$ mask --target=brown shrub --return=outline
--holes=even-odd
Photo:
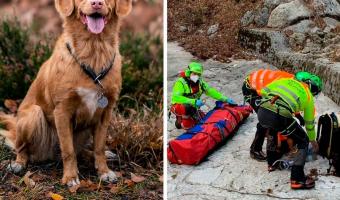
[[[130,113],[128,117],[124,117],[124,115],[118,113],[114,116],[109,129],[108,144],[109,148],[115,152],[118,156],[120,161],[130,163],[132,162],[143,167],[155,169],[159,169],[162,168],[163,134],[163,113],[156,113],[144,108],[144,111],[136,111],[130,108]]]

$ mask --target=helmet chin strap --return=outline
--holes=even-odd
[[[310,81],[308,81],[308,83],[310,90],[314,97],[315,97],[321,92],[319,90],[315,91],[312,90],[312,85]]]
[[[312,85],[310,81],[308,81],[309,88],[314,97],[316,96],[316,94],[312,89]]]

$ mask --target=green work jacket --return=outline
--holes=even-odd
[[[269,98],[273,96],[279,96],[290,108],[294,113],[299,112],[303,112],[304,119],[305,121],[307,133],[310,141],[316,141],[315,122],[314,124],[315,116],[315,109],[313,96],[310,91],[309,87],[305,84],[301,82],[294,79],[284,78],[274,81],[261,90],[261,96],[264,98]]]
[[[173,87],[171,102],[173,104],[189,104],[195,107],[196,107],[196,101],[198,98],[199,100],[203,93],[204,93],[208,96],[209,96],[215,99],[215,100],[226,101],[228,98],[224,96],[214,88],[209,86],[206,82],[201,79],[199,79],[199,89],[197,93],[193,94],[193,93],[192,89],[189,84],[189,80],[186,78],[180,77],[175,83]]]

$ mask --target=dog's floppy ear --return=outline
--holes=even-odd
[[[127,15],[131,12],[132,6],[132,0],[116,0],[115,11],[117,16],[122,17]]]
[[[55,5],[56,9],[63,18],[70,16],[73,13],[74,9],[74,0],[55,0]]]

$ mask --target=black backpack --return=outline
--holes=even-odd
[[[329,161],[330,165],[330,167],[328,170],[328,174],[330,171],[332,166],[334,166],[335,170],[336,176],[340,176],[340,112],[338,115],[333,112],[333,113],[320,116],[318,123],[317,139],[319,146],[319,153],[322,157],[326,157]]]

